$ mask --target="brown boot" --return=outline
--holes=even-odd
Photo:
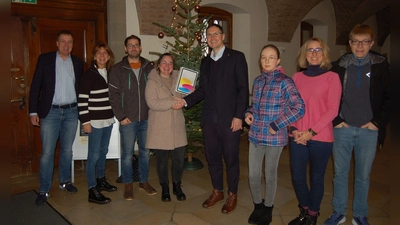
[[[208,199],[203,202],[202,206],[205,208],[211,208],[217,203],[223,201],[224,197],[224,193],[219,191],[215,189],[214,189],[212,193],[208,198]]]
[[[157,191],[147,182],[143,183],[139,183],[139,189],[144,190],[146,191],[148,195],[153,195],[157,194]]]
[[[132,183],[127,183],[129,184],[125,184],[124,197],[127,200],[133,200],[134,196],[133,198],[133,187]]]
[[[234,193],[230,192],[228,193],[228,197],[221,211],[222,213],[227,214],[231,213],[235,208],[237,203],[237,194],[232,194]]]

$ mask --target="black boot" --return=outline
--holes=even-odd
[[[273,206],[269,207],[268,207],[263,204],[262,207],[263,205],[263,209],[260,219],[259,217],[259,222],[258,220],[257,225],[269,225],[271,223],[272,219],[272,214]]]
[[[305,209],[300,206],[299,205],[300,213],[296,218],[291,221],[290,221],[288,225],[304,225],[305,223],[306,216],[308,212],[309,211]]]
[[[173,182],[173,194],[177,196],[177,200],[179,201],[182,201],[186,200],[186,197],[181,188],[181,181],[177,182]]]
[[[89,202],[94,202],[99,204],[103,204],[108,203],[112,200],[111,199],[104,196],[96,187],[93,187],[88,190],[89,194],[88,199]]]
[[[104,190],[109,192],[116,191],[117,189],[117,187],[109,184],[106,179],[105,177],[101,177],[103,178],[97,178],[96,180],[97,182],[97,186],[98,190]]]
[[[318,212],[316,215],[312,216],[308,214],[306,216],[304,225],[316,225],[317,223],[317,218],[318,218],[320,214]]]
[[[256,204],[254,202],[254,209],[249,218],[248,221],[249,224],[257,224],[257,223],[259,220],[261,216],[263,211],[264,200],[263,198],[262,203]]]
[[[170,202],[171,200],[169,189],[169,183],[161,183],[162,189],[162,193],[161,200],[164,202]]]

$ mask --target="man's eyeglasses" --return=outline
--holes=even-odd
[[[308,48],[307,51],[309,54],[313,54],[315,52],[317,54],[322,54],[323,50],[322,48]]]
[[[273,61],[277,59],[277,57],[273,56],[269,56],[267,57],[261,57],[262,62],[263,61],[268,61],[266,60],[270,61]]]
[[[215,32],[217,33],[209,33],[205,36],[208,38],[213,37],[218,37],[222,34],[219,32]]]
[[[129,48],[139,48],[140,46],[140,44],[133,44],[135,45],[131,44],[127,44],[126,47]]]
[[[371,43],[371,40],[361,40],[363,41],[355,40],[350,40],[351,45],[359,45],[361,43],[363,45],[367,45]]]

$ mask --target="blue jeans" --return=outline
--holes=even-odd
[[[130,124],[126,125],[120,125],[121,142],[122,150],[122,154],[121,158],[122,164],[122,176],[124,184],[133,183],[133,178],[132,159],[134,152],[134,144],[137,138],[138,139],[139,155],[139,161],[138,159],[139,167],[139,182],[144,183],[148,181],[149,160],[150,158],[149,149],[145,148],[146,141],[147,137],[148,120],[143,121],[135,121]]]
[[[328,161],[332,152],[332,142],[324,142],[309,140],[306,145],[296,144],[291,136],[290,139],[290,157],[292,180],[296,195],[300,206],[308,208],[313,211],[319,211],[321,202],[324,194],[324,177]],[[307,166],[309,161],[310,163],[310,187],[308,187],[307,180]]]
[[[112,131],[113,125],[107,127],[101,128],[97,128],[91,127],[91,133],[89,133],[88,155],[87,159],[86,168],[86,174],[87,178],[88,188],[89,189],[96,186],[97,184],[96,178],[101,178],[105,176],[105,172],[106,156],[108,152],[111,133]]]
[[[65,109],[51,108],[47,116],[41,119],[41,126],[42,154],[40,160],[40,185],[39,192],[49,192],[52,184],[54,161],[54,157],[57,141],[60,137],[60,142],[61,146],[59,158],[59,179],[60,183],[65,183],[70,181],[71,171],[72,151],[72,147],[76,134],[78,122],[78,110],[76,106],[74,107]]]
[[[367,201],[369,188],[369,177],[375,156],[376,150],[378,131],[376,130],[363,129],[358,127],[353,127],[349,125],[349,128],[334,128],[334,133],[335,141],[333,147],[333,154],[335,174],[334,179],[334,191],[333,206],[335,211],[345,215],[348,198],[348,177],[353,148],[354,148],[355,164],[355,177],[354,188],[353,211],[353,216],[367,216],[368,209],[368,205]]]

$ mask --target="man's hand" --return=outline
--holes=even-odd
[[[233,118],[232,120],[231,127],[229,127],[233,130],[231,131],[234,132],[242,129],[242,120],[237,118]]]
[[[127,125],[133,123],[128,119],[130,118],[126,118],[119,123],[122,125]]]
[[[340,128],[344,127],[349,128],[348,124],[344,122],[341,122],[341,123],[335,126],[334,128]]]
[[[40,120],[38,116],[39,115],[33,115],[31,116],[30,117],[30,118],[32,125],[36,126],[40,126]]]
[[[360,127],[364,129],[365,128],[369,129],[370,130],[378,130],[378,128],[371,122],[369,122]]]

